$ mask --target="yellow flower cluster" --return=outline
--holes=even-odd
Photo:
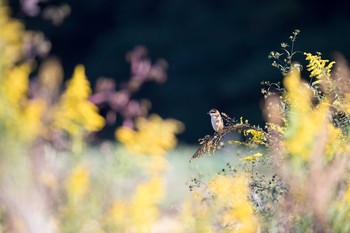
[[[91,93],[91,90],[89,82],[86,77],[85,72],[84,66],[78,65],[75,69],[72,79],[68,82],[66,90],[62,96],[56,110],[54,118],[54,127],[60,129],[67,131],[70,135],[75,136],[80,135],[84,130],[92,132],[100,130],[104,126],[105,122],[103,117],[98,114],[98,108],[89,101],[88,98]]]
[[[22,107],[21,104],[23,104],[26,100],[26,96],[28,89],[29,81],[28,77],[30,72],[30,67],[26,64],[21,64],[23,65],[12,67],[14,68],[8,69],[7,69],[3,78],[2,82],[1,91],[3,95],[7,100],[9,105],[13,106],[18,109]]]
[[[270,130],[277,132],[282,135],[285,133],[285,127],[283,127],[279,125],[269,122],[267,122],[266,125]],[[283,120],[285,120],[284,118]]]
[[[299,71],[294,68],[284,80],[284,84],[287,90],[285,97],[290,105],[290,109],[288,113],[288,127],[285,133],[285,147],[290,154],[304,160],[308,160],[311,154],[312,146],[316,136],[320,131],[324,125],[328,124],[327,113],[328,109],[328,105],[326,101],[315,107],[312,107],[312,93],[301,80]]]
[[[252,142],[258,144],[263,144],[261,145],[265,144],[265,139],[266,141],[265,134],[261,131],[260,131],[252,129],[247,129],[249,130],[245,130],[244,133],[245,136],[251,135],[252,137]]]
[[[22,55],[22,39],[24,32],[24,28],[21,22],[10,18],[9,15],[9,8],[5,5],[4,1],[0,0],[0,85],[0,124],[4,134],[6,134],[6,139],[15,139],[22,142],[26,142],[31,140],[37,136],[41,130],[41,117],[44,107],[44,102],[39,100],[29,100],[27,96],[29,81],[29,75],[32,68],[27,64],[13,65],[19,61]]]
[[[328,159],[328,160],[332,160],[333,159],[335,154],[344,149],[343,144],[344,135],[343,134],[340,128],[336,128],[333,124],[327,123],[326,122],[325,128],[327,136],[326,144],[325,145],[324,152]]]
[[[154,156],[161,156],[166,154],[170,150],[176,146],[177,140],[175,134],[179,133],[183,131],[183,125],[181,122],[171,119],[164,120],[157,115],[153,114],[148,118],[137,118],[135,124],[137,131],[126,127],[121,127],[116,130],[115,135],[118,140],[125,145],[127,149],[130,153],[137,154],[142,154]]]
[[[288,103],[291,107],[292,109],[291,114],[301,113],[305,113],[310,111],[311,107],[311,100],[313,97],[311,90],[307,88],[307,86],[302,83],[299,70],[295,69],[292,69],[290,73],[284,78],[283,82],[285,87],[287,91],[285,97]]]
[[[161,176],[153,176],[148,180],[138,185],[132,198],[128,201],[117,200],[113,205],[110,211],[108,219],[109,225],[113,225],[116,231],[123,232],[130,232],[127,230],[131,230],[131,232],[148,232],[150,228],[155,222],[158,219],[159,211],[158,205],[162,199],[164,195],[164,183],[160,177]]]
[[[92,188],[94,184],[94,181],[91,177],[92,175],[88,167],[84,164],[80,163],[76,163],[73,168],[69,171],[68,175],[65,179],[63,185],[65,193],[64,199],[60,200],[59,209],[59,215],[57,219],[59,230],[59,232],[84,232],[84,228],[93,229],[96,227],[90,226],[87,226],[99,216],[99,212],[96,212],[98,208],[97,205],[102,204],[102,203],[98,201],[98,193],[93,193]],[[93,232],[98,232],[97,230]]]
[[[328,77],[329,78],[331,70],[331,69],[335,63],[334,61],[333,61],[329,63],[329,60],[322,60],[321,56],[319,55],[313,55],[310,53],[304,53],[304,54],[309,62],[308,66],[307,64],[308,71],[311,71],[310,78],[313,77],[320,79],[324,77]]]
[[[247,233],[252,232],[256,232],[258,227],[258,223],[254,216],[252,204],[247,199],[249,193],[249,189],[247,185],[248,179],[242,174],[235,177],[226,176],[218,175],[208,184],[208,188],[215,198],[215,202],[222,211],[220,215],[221,221],[221,225],[232,232],[242,232]]]
[[[45,106],[43,101],[39,100],[29,100],[27,96],[29,80],[30,67],[26,64],[21,65],[6,69],[6,70],[0,81],[0,124],[2,124],[7,135],[11,138],[16,138],[16,140],[25,141],[29,141],[36,137],[40,133],[42,128],[41,117]]]
[[[22,40],[24,32],[24,28],[21,22],[17,20],[12,19],[9,17],[9,13],[10,9],[6,6],[3,0],[0,0],[0,47],[0,76],[4,69],[11,67],[16,61],[18,61],[21,56],[22,50]]]
[[[207,205],[204,205],[205,195],[202,191],[197,190],[192,192],[192,195],[187,198],[184,202],[182,206],[181,218],[180,220],[182,224],[182,228],[180,232],[198,232],[211,233],[216,232],[212,228],[210,220],[213,220],[213,215],[216,214],[211,212]]]
[[[52,112],[44,110],[50,106],[45,106],[45,100],[41,99],[32,100],[28,99],[29,76],[32,67],[28,64],[19,62],[22,56],[22,44],[25,31],[22,22],[9,18],[9,9],[4,1],[0,0],[0,99],[0,124],[6,135],[23,141],[29,141],[33,139],[43,132],[43,113]],[[69,81],[67,89],[57,106],[53,107],[55,110],[53,116],[48,118],[52,119],[54,128],[66,130],[72,136],[82,135],[82,131],[96,131],[101,129],[104,125],[104,120],[98,113],[98,108],[88,101],[91,90],[85,75],[83,66],[77,66],[74,73],[72,80]],[[16,61],[20,65],[15,65]]]
[[[239,160],[244,161],[245,161],[249,162],[254,161],[258,158],[263,156],[263,154],[261,153],[255,153],[254,155],[248,156]]]
[[[72,171],[70,176],[69,176],[66,184],[66,188],[69,199],[74,203],[77,203],[82,200],[82,199],[87,192],[89,187],[89,174],[88,168],[82,165],[77,165]]]
[[[348,186],[345,192],[343,197],[347,204],[350,206],[350,186]]]

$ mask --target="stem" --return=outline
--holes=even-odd
[[[79,133],[73,136],[72,143],[73,143],[72,146],[72,151],[74,155],[80,155],[82,153],[83,149],[84,142],[83,139],[83,134],[84,133],[80,132]]]

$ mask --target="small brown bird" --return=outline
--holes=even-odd
[[[221,132],[223,130],[224,126],[223,120],[220,113],[217,109],[211,109],[208,113],[211,117],[211,122],[213,129],[217,132]]]

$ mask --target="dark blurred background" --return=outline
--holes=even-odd
[[[125,54],[137,45],[143,45],[148,48],[151,59],[163,58],[167,60],[170,66],[168,72],[168,80],[165,84],[147,83],[134,98],[148,98],[153,103],[151,111],[159,114],[163,117],[177,118],[186,124],[186,131],[179,137],[183,142],[196,143],[197,139],[212,131],[207,113],[211,108],[216,108],[236,118],[241,116],[256,124],[263,124],[260,106],[262,98],[260,82],[264,80],[277,81],[282,79],[280,72],[271,66],[271,60],[267,59],[269,51],[280,49],[280,42],[286,42],[294,29],[300,29],[301,33],[296,42],[296,50],[313,52],[320,51],[324,57],[332,59],[333,52],[340,51],[346,58],[350,58],[350,30],[349,2],[344,0],[323,1],[283,0],[133,0],[68,0],[39,2],[39,6],[69,4],[71,12],[58,27],[39,15],[31,17],[22,12],[19,1],[10,1],[14,10],[14,16],[23,19],[28,29],[42,30],[52,43],[51,54],[60,57],[64,67],[66,79],[70,77],[76,64],[85,64],[89,79],[94,83],[99,76],[113,77],[117,82],[129,78],[129,65],[125,60]]]

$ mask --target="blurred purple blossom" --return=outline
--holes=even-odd
[[[37,16],[40,12],[40,6],[39,8],[38,4],[40,0],[20,0],[21,6],[22,11],[29,16],[33,17]]]
[[[47,56],[51,49],[51,42],[45,38],[45,35],[41,32],[32,31],[28,31],[24,34],[23,43],[23,51],[25,58],[29,60],[33,59],[37,57],[43,58]]]
[[[71,9],[69,5],[67,4],[62,4],[58,6],[54,6],[50,5],[44,8],[42,13],[42,17],[46,20],[47,20],[51,21],[53,25],[57,26],[61,25],[66,17],[71,14]]]
[[[164,59],[160,59],[154,64],[152,64],[148,56],[148,52],[146,48],[142,46],[136,46],[132,51],[128,52],[126,56],[126,60],[130,63],[131,67],[131,79],[142,81],[142,82],[147,81],[154,81],[158,83],[166,82],[167,76],[166,71],[168,67],[167,63]]]
[[[133,127],[133,119],[140,116],[146,116],[151,106],[151,102],[144,100],[139,101],[131,99],[132,95],[139,90],[144,83],[150,81],[154,81],[158,83],[162,83],[166,81],[167,77],[166,71],[168,67],[167,62],[163,59],[159,59],[156,63],[152,64],[146,48],[142,46],[136,46],[133,50],[127,53],[126,60],[130,63],[131,75],[127,83],[123,83],[117,87],[115,81],[111,78],[102,77],[97,80],[95,87],[95,93],[90,97],[90,101],[99,107],[108,106],[108,111],[106,115],[107,124],[114,124],[118,113],[123,119],[123,125],[129,127]]]
[[[46,2],[51,0],[20,0],[20,3],[22,11],[27,15],[31,17],[37,17],[40,13],[42,17],[46,20],[47,20],[51,21],[53,25],[57,26],[61,25],[66,17],[71,14],[71,9],[69,5],[65,3],[61,3],[61,5],[46,4],[48,5],[42,8],[39,6],[39,2]]]

